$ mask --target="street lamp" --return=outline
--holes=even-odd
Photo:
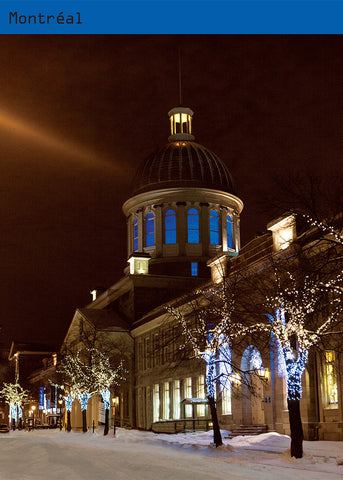
[[[241,380],[240,375],[237,373],[233,373],[229,375],[229,376],[231,383],[235,385],[236,386],[238,386]]]
[[[264,380],[268,381],[268,369],[267,369],[262,366],[257,370],[257,375],[262,379],[266,379]]]
[[[62,412],[61,412],[63,401],[64,400],[60,399],[58,401],[60,412],[60,423],[59,428],[60,426],[60,432],[62,429]]]
[[[35,423],[34,414],[36,407],[37,406],[33,405],[31,407],[32,412],[33,424],[33,430],[34,428]]]
[[[119,397],[115,397],[112,399],[113,409],[113,430],[114,436],[116,433],[116,419],[115,415],[116,411],[116,406],[118,405],[119,401]]]

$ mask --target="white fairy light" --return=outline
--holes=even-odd
[[[306,220],[308,224],[319,229],[322,232],[326,234],[331,235],[336,242],[342,245],[343,245],[343,236],[342,231],[332,225],[327,224],[322,221],[317,220],[306,214],[302,214],[302,217]]]
[[[0,391],[0,396],[4,398],[10,407],[10,412],[11,418],[14,418],[17,422],[17,410],[19,415],[20,419],[22,415],[21,405],[29,398],[29,392],[22,387],[19,383],[11,384],[13,383],[4,383],[3,387]]]
[[[81,405],[81,409],[82,411],[87,410],[88,402],[92,395],[91,393],[82,393],[78,395],[79,400]]]
[[[63,374],[64,378],[64,384],[58,387],[69,393],[63,397],[66,405],[67,412],[71,412],[74,399],[78,398],[80,402],[82,411],[87,410],[88,402],[91,397],[96,393],[101,393],[106,409],[110,410],[110,387],[117,385],[125,378],[121,375],[124,371],[121,361],[116,368],[112,368],[109,358],[96,348],[91,348],[78,351],[75,355],[68,355],[62,360],[59,372]]]
[[[288,273],[288,285],[282,289],[278,278],[277,282],[278,292],[274,295],[267,297],[266,305],[271,314],[272,320],[270,324],[271,331],[280,344],[284,358],[287,377],[288,399],[293,400],[300,400],[302,393],[302,376],[306,366],[309,350],[319,341],[322,334],[327,332],[342,312],[341,289],[342,277],[338,275],[326,282],[319,282],[305,276],[302,287],[298,288],[296,280],[291,273]],[[332,299],[328,302],[330,310],[327,314],[326,319],[316,330],[311,330],[306,327],[309,317],[316,313],[322,295],[332,291]],[[296,341],[295,349],[291,348],[294,341]]]
[[[185,348],[187,344],[191,347],[194,357],[204,360],[206,364],[206,378],[207,396],[215,398],[216,383],[222,391],[223,388],[231,388],[232,376],[232,361],[231,352],[229,347],[230,339],[235,337],[237,333],[236,326],[232,328],[231,316],[234,310],[235,303],[233,296],[226,290],[217,285],[213,288],[205,290],[199,290],[195,292],[205,304],[203,308],[201,304],[194,303],[194,310],[197,310],[197,325],[194,326],[188,317],[179,309],[168,306],[167,310],[182,327],[182,334],[185,342],[180,348]],[[210,322],[213,318],[217,319],[214,323]],[[215,298],[216,301],[209,302]]]
[[[105,390],[100,391],[105,407],[105,409],[110,409],[110,401],[111,393],[109,389]]]
[[[70,394],[68,395],[63,397],[63,399],[65,402],[66,408],[68,413],[72,411],[72,405],[75,398],[71,395]]]

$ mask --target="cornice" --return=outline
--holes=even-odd
[[[229,207],[240,214],[243,209],[244,205],[241,199],[234,195],[220,190],[216,190],[208,188],[189,188],[178,187],[174,188],[161,189],[142,193],[128,199],[123,205],[123,211],[126,217],[140,209],[152,205],[164,203],[182,201],[214,203]]]

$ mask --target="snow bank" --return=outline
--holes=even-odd
[[[100,429],[92,433],[62,432],[58,430],[16,431],[8,434],[0,435],[0,480],[59,480],[64,477],[73,480],[89,480],[102,479],[109,476],[118,480],[176,480],[181,477],[190,480],[221,480],[227,476],[232,480],[288,480],[294,474],[298,480],[342,480],[343,476],[342,454],[343,442],[304,442],[304,458],[298,459],[291,458],[289,452],[290,441],[289,437],[272,432],[256,436],[237,437],[233,439],[224,439],[224,445],[217,449],[212,446],[212,432],[199,432],[171,435],[133,430],[118,429],[115,438],[112,431],[105,437]],[[224,438],[228,432],[222,432]]]
[[[290,441],[290,437],[285,435],[278,434],[277,432],[271,432],[253,436],[240,436],[232,438],[230,441],[233,446],[240,446],[240,447],[252,445],[258,445],[267,447],[267,446],[280,449],[285,449],[289,448]]]

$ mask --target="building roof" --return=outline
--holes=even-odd
[[[78,310],[84,319],[94,326],[98,330],[109,330],[119,332],[125,332],[129,331],[129,327],[127,323],[119,316],[117,312],[110,310],[103,310],[86,308],[78,309]]]
[[[191,187],[195,188],[199,187],[215,189],[235,194],[235,189],[232,177],[226,165],[222,162],[218,156],[203,146],[192,141],[179,141],[172,142],[154,152],[141,163],[133,180],[133,195],[137,194],[160,189],[176,187]]]
[[[50,346],[45,344],[27,343],[18,342],[13,340],[11,344],[9,355],[9,360],[11,360],[15,354],[24,355],[46,355],[51,354],[57,352]]]

